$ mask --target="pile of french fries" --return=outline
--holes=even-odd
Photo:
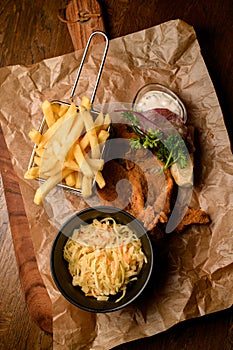
[[[34,197],[34,202],[39,205],[54,186],[61,182],[67,186],[81,191],[82,196],[87,197],[92,194],[93,181],[95,180],[100,188],[105,187],[105,181],[102,175],[101,171],[104,165],[104,161],[101,157],[101,150],[109,135],[108,129],[111,122],[110,114],[104,115],[101,111],[94,120],[91,113],[91,105],[89,99],[84,96],[78,110],[73,102],[69,105],[50,102],[46,100],[41,105],[47,127],[46,131],[42,133],[33,128],[29,133],[29,137],[35,144],[35,153],[33,161],[33,166],[25,173],[24,178],[29,180],[37,178],[45,180],[37,190]]]

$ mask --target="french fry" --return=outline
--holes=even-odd
[[[50,139],[62,126],[64,122],[72,117],[77,116],[77,110],[75,105],[73,104],[71,104],[66,113],[55,122],[42,136],[40,142],[38,146],[38,148],[41,148],[45,146],[46,144]]]
[[[61,163],[57,161],[51,169],[49,163],[50,162],[43,162],[42,160],[43,167],[43,169],[41,165],[40,170],[40,177],[45,177],[43,176],[50,177],[55,176],[63,167]],[[44,167],[47,166],[47,168]]]
[[[82,132],[84,125],[82,118],[81,117],[80,119],[76,113],[74,116],[74,122],[71,129],[69,133],[65,139],[63,146],[66,151],[66,156],[68,153],[68,152],[73,145],[74,145],[75,141],[79,139],[82,133]]]
[[[103,168],[104,164],[104,160],[103,159],[99,159],[87,158],[86,156],[87,161],[94,173],[98,172],[96,171],[101,171]]]
[[[42,161],[41,157],[37,156],[34,156],[34,162],[37,166],[41,166],[41,161]]]
[[[83,128],[83,122],[81,118],[77,118],[77,114],[72,114],[65,122],[56,132],[50,139],[47,143],[45,152],[43,154],[43,160],[41,164],[41,172],[48,176],[52,176],[61,169],[71,146],[72,146],[81,133]],[[59,143],[62,143],[60,148]]]
[[[95,146],[99,147],[101,144],[105,143],[109,136],[110,135],[109,132],[103,129],[98,133],[97,138],[97,145],[94,144],[94,141],[92,145],[92,151]],[[90,133],[86,133],[82,139],[81,138],[80,145],[83,151],[87,149],[90,144],[90,140],[92,136],[89,134],[91,134],[91,130]],[[99,128],[101,127],[96,127],[96,132]],[[93,154],[94,152],[92,152],[92,156],[94,159]],[[99,154],[99,150],[98,148],[98,152]]]
[[[51,107],[53,112],[54,112],[54,116],[56,120],[60,117],[59,116],[58,114],[60,110],[61,105],[58,103],[51,103]]]
[[[76,180],[75,187],[77,189],[81,189],[82,187],[82,180],[83,176],[81,172],[75,172],[75,176]]]
[[[64,169],[64,171],[60,172],[59,172],[54,176],[49,177],[37,190],[34,199],[34,203],[38,205],[41,204],[44,199],[51,189],[57,185],[61,180],[69,175],[72,171],[73,170],[68,169]]]
[[[67,105],[61,104],[58,112],[58,116],[61,117],[68,111],[69,107],[69,105]]]
[[[85,96],[83,96],[81,102],[81,107],[84,107],[84,109],[89,110],[90,110],[91,106],[90,100]]]
[[[100,156],[100,147],[99,147],[97,135],[94,124],[93,119],[89,111],[85,110],[80,110],[80,116],[82,117],[86,130],[90,144],[91,148],[92,156],[94,158],[99,158]]]
[[[87,177],[89,176],[84,175],[82,181],[82,193],[83,197],[89,197],[92,193],[92,186],[93,178],[91,177]]]
[[[66,161],[69,161],[67,162],[74,160],[74,151],[75,143],[74,143],[69,150],[66,157]]]
[[[41,107],[47,124],[49,128],[56,122],[56,118],[55,118],[51,103],[47,100],[46,100],[42,103]]]
[[[66,118],[76,113],[77,112],[77,108],[75,104],[73,103],[72,102],[63,116],[67,117]]]
[[[100,144],[105,143],[107,139],[108,139],[110,134],[109,133],[108,131],[102,129],[99,133],[98,136],[98,143]]]
[[[42,157],[45,150],[44,148],[37,148],[39,147],[35,148],[35,153],[38,155],[36,156]]]
[[[99,127],[99,126],[101,127],[104,123],[104,117],[103,112],[100,112],[96,118],[94,122],[95,127]]]
[[[100,112],[94,122],[94,125],[97,135],[103,125],[104,121],[104,117],[102,112]],[[84,150],[90,145],[89,136],[88,138],[88,133],[85,133],[80,142],[80,145],[83,150]]]
[[[100,158],[100,146],[99,146],[97,134],[95,128],[91,129],[92,130],[87,131],[87,134],[89,139],[91,150],[91,154],[92,158]]]
[[[38,145],[38,149],[44,148],[47,143],[50,139],[55,133],[62,125],[65,120],[65,116],[64,116],[60,118],[47,130],[46,131],[42,136],[39,144]]]
[[[99,171],[98,171],[95,176],[95,180],[96,182],[100,188],[101,189],[106,185],[105,181],[101,172]]]
[[[64,162],[64,167],[66,167],[73,170],[74,171],[78,172],[80,171],[80,167],[79,166],[75,160],[68,160]]]
[[[101,132],[100,138],[105,137],[102,135],[108,135],[108,137],[105,138],[107,139],[109,136],[109,134],[110,133],[106,134],[104,132],[109,127],[111,120],[109,115],[106,115],[105,120],[103,117],[103,113],[99,113],[94,123],[95,129],[98,136],[98,143],[102,143],[106,141],[106,140],[99,140],[99,133]],[[86,132],[80,142],[80,145],[83,150],[84,150],[90,145],[90,141],[91,135],[87,133]],[[94,145],[93,146],[94,148]]]
[[[62,143],[60,142],[59,141],[57,137],[55,138],[54,136],[54,139],[51,145],[52,149],[52,151],[57,160],[61,160],[60,159],[61,154],[60,153],[62,149]],[[44,155],[45,157],[45,152]]]
[[[71,173],[65,177],[65,182],[67,186],[71,187],[75,186],[76,182],[76,180],[75,173],[73,172]]]
[[[38,177],[39,177],[39,166],[34,166],[32,167],[26,171],[25,175],[24,173],[24,178],[28,180],[32,180]]]
[[[93,177],[94,175],[94,174],[83,153],[79,144],[76,144],[74,148],[74,155],[75,159],[79,166],[83,174],[87,177]]]
[[[38,131],[39,130],[33,129],[28,133],[30,134],[28,134],[31,140],[37,145],[39,144],[42,136],[40,132]]]

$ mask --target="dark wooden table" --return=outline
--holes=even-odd
[[[150,1],[140,0],[101,0],[101,5],[106,31],[110,39],[114,38],[159,24],[168,20],[180,18],[195,28],[204,59],[215,87],[224,116],[231,142],[233,142],[233,131],[231,126],[233,122],[233,9],[233,0],[205,0],[201,1],[177,0]],[[20,64],[29,65],[45,59],[74,51],[73,44],[66,24],[58,20],[57,15],[58,9],[66,6],[68,2],[61,0],[39,0],[35,2],[15,0],[9,0],[1,4],[0,17],[0,40],[1,44],[0,59],[0,66]],[[9,214],[11,224],[16,225],[18,219],[14,215],[20,213],[20,219],[24,224],[25,216],[16,179],[13,172],[7,181],[4,175],[10,165],[5,152],[3,141],[1,141],[1,169],[4,185],[9,188],[5,191],[8,207],[8,213],[4,201],[4,195],[1,201],[1,244],[0,273],[1,281],[0,294],[1,298],[0,313],[0,348],[19,349],[52,349],[52,336],[41,330],[33,323],[28,315],[25,302],[20,292],[20,283],[18,277],[18,268],[15,260],[7,214]],[[166,350],[195,349],[228,350],[233,349],[233,315],[232,308],[218,313],[181,323],[162,333],[147,339],[140,340],[115,348],[120,350],[133,349],[155,349]],[[16,197],[15,208],[11,203]]]

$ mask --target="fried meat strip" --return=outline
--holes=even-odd
[[[175,231],[180,233],[181,232],[182,232],[189,226],[193,224],[207,224],[210,222],[210,218],[208,214],[204,211],[200,209],[188,208],[182,220],[176,228]]]
[[[106,163],[102,172],[106,182],[106,186],[101,189],[99,188],[96,190],[102,205],[114,206],[122,209],[127,210],[132,193],[132,189],[128,181],[128,172],[121,163],[117,160],[112,159]]]

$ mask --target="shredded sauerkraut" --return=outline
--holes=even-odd
[[[80,286],[86,296],[92,296],[99,300],[108,300],[109,296],[122,292],[122,295],[115,301],[117,302],[123,298],[126,292],[127,284],[136,279],[141,270],[143,264],[147,262],[146,256],[142,250],[141,241],[131,229],[126,225],[118,224],[113,218],[109,217],[101,220],[94,219],[92,223],[88,225],[82,225],[79,229],[75,229],[71,238],[69,238],[64,248],[64,258],[69,262],[69,273],[73,276],[72,283],[75,286]]]

